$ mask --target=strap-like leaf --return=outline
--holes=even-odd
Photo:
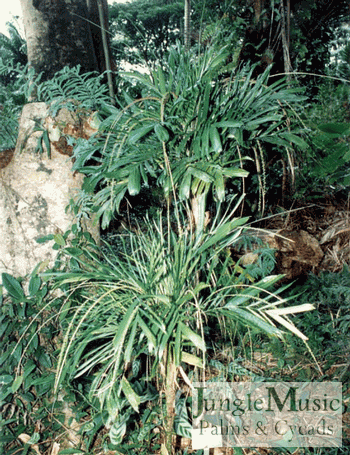
[[[188,169],[194,177],[198,178],[198,179],[207,183],[211,183],[214,180],[212,176],[203,170],[202,170],[197,167],[190,166]]]
[[[121,386],[122,390],[131,406],[137,412],[139,412],[139,406],[141,402],[140,396],[137,394],[135,392],[132,388],[130,384],[127,380],[125,376],[122,377]]]
[[[132,196],[136,195],[140,192],[141,186],[141,181],[140,170],[138,166],[134,166],[129,175],[128,184],[128,190],[130,195]]]
[[[137,143],[137,142],[155,128],[153,124],[151,125],[146,125],[131,131],[128,136],[128,142],[129,144],[133,144]]]
[[[206,345],[204,339],[187,326],[181,322],[179,322],[179,325],[181,329],[181,332],[184,338],[188,339],[196,348],[201,349],[204,353],[206,350]]]
[[[187,169],[183,178],[180,185],[179,192],[179,196],[181,200],[185,199],[189,199],[190,195],[191,183],[192,175],[190,170],[188,169]]]

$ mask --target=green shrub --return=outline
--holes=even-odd
[[[284,81],[270,82],[268,69],[254,81],[252,77],[253,68],[248,67],[225,73],[226,49],[215,52],[210,49],[200,55],[186,54],[180,46],[170,49],[168,60],[163,68],[159,66],[150,74],[126,73],[122,78],[136,84],[141,94],[139,99],[131,99],[127,92],[120,93],[119,108],[109,108],[109,114],[100,127],[102,135],[74,151],[75,162],[74,169],[86,174],[83,196],[79,204],[83,210],[87,202],[101,219],[104,229],[110,223],[125,197],[139,194],[143,187],[156,186],[162,190],[165,200],[177,207],[176,201],[184,201],[190,205],[198,225],[202,228],[205,208],[209,196],[219,205],[228,198],[227,183],[232,182],[234,193],[242,193],[248,190],[240,180],[248,175],[244,168],[248,159],[256,164],[256,184],[249,188],[249,197],[253,193],[259,200],[262,212],[268,180],[265,170],[266,148],[276,147],[276,153],[286,154],[290,159],[292,145],[303,148],[307,145],[300,136],[300,127],[289,123],[290,107],[306,99],[299,94],[299,89],[289,88]]]
[[[43,427],[40,436],[41,441],[49,440],[53,432],[63,428],[49,417],[54,407],[51,394],[54,382],[55,349],[55,339],[58,335],[59,330],[57,326],[54,307],[48,308],[44,306],[44,301],[48,294],[48,287],[35,272],[31,275],[27,295],[23,290],[20,281],[3,272],[2,277],[2,291],[8,291],[2,297],[2,303],[0,307],[0,349],[1,353],[0,364],[0,406],[2,410],[1,419],[0,452],[8,454],[17,453],[19,441],[18,436],[22,433],[28,434],[38,442],[38,430],[35,423],[41,420]]]
[[[325,380],[331,380],[325,373],[331,369],[331,377],[346,383],[349,379],[350,351],[350,344],[348,336],[350,328],[350,269],[345,265],[341,273],[323,272],[319,275],[310,274],[308,278],[304,284],[291,287],[284,295],[288,298],[296,298],[300,304],[311,303],[316,307],[317,311],[306,313],[295,317],[294,322],[299,329],[307,333],[309,349],[296,338],[287,336],[287,341],[285,345],[268,341],[264,344],[263,349],[273,353],[275,357],[284,359],[283,366],[290,365],[292,371],[298,364],[307,366],[298,368],[298,380],[309,380],[319,378],[320,374],[324,376]],[[310,352],[313,352],[313,361],[310,365]],[[333,367],[339,363],[340,367],[333,371]]]
[[[350,176],[348,170],[350,158],[349,150],[350,134],[350,92],[349,83],[330,80],[325,76],[325,81],[320,84],[318,95],[311,103],[307,103],[304,107],[303,119],[309,130],[308,139],[310,147],[303,161],[299,163],[297,187],[297,197],[321,197],[326,194],[348,189],[350,182]]]
[[[278,297],[282,289],[271,291],[281,276],[268,276],[245,285],[245,271],[228,257],[221,254],[228,246],[238,241],[247,219],[233,218],[218,221],[206,232],[197,237],[188,229],[176,233],[167,223],[150,221],[138,233],[118,234],[118,248],[103,254],[95,244],[75,241],[72,245],[62,243],[61,269],[49,275],[66,296],[60,312],[66,323],[64,339],[58,362],[55,389],[68,379],[88,377],[92,381],[89,396],[90,400],[99,399],[101,410],[108,413],[106,424],[109,429],[109,435],[114,445],[120,444],[136,413],[142,413],[152,396],[152,385],[159,392],[164,391],[164,401],[158,405],[165,410],[162,423],[169,452],[175,416],[176,378],[179,371],[187,384],[193,373],[193,367],[201,369],[207,362],[205,329],[208,320],[231,320],[272,336],[283,336],[283,332],[272,323],[275,319],[285,327],[300,336],[286,314],[280,317],[277,309],[287,301]],[[188,436],[189,422],[183,421],[176,431]],[[301,311],[311,310],[312,306],[304,306]]]

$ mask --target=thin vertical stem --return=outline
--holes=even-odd
[[[108,84],[109,89],[109,93],[112,105],[116,105],[115,99],[115,95],[113,85],[113,80],[111,70],[111,63],[109,50],[106,31],[105,26],[105,19],[103,10],[102,1],[98,0],[98,7],[100,23],[102,38],[104,53],[106,67]]]
[[[184,40],[185,48],[188,50],[190,46],[190,37],[191,31],[190,18],[190,14],[191,4],[190,0],[185,0],[184,19]]]
[[[292,69],[290,60],[289,45],[289,36],[290,32],[289,28],[290,14],[290,5],[288,0],[286,9],[282,0],[281,9],[282,39],[283,56],[284,64],[284,70],[287,75],[288,82],[290,82],[290,73]]]
[[[176,368],[171,350],[172,349],[168,346],[167,350],[166,367],[165,391],[166,403],[166,410],[165,433],[165,444],[168,454],[171,455],[172,453],[172,442],[173,430],[175,415],[175,398],[176,394],[175,390]]]

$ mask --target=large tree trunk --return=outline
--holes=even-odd
[[[20,0],[22,9],[28,52],[28,59],[37,74],[43,73],[44,79],[48,79],[65,66],[75,66],[80,63],[83,72],[95,71],[103,72],[106,68],[102,39],[98,6],[98,0]],[[108,17],[107,0],[100,0],[103,6],[104,14],[104,26],[108,31]]]

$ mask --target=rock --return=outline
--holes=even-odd
[[[11,161],[0,172],[0,272],[6,272],[18,276],[23,276],[31,272],[40,261],[52,265],[56,253],[52,248],[52,242],[38,244],[36,240],[41,237],[53,234],[62,233],[69,229],[75,221],[74,216],[69,212],[65,212],[71,198],[75,197],[83,182],[84,175],[72,171],[72,161],[67,154],[63,154],[61,149],[56,148],[50,130],[51,149],[50,158],[46,150],[41,154],[37,150],[38,141],[44,132],[38,126],[51,124],[52,128],[56,126],[55,137],[58,143],[64,128],[76,121],[70,112],[58,112],[58,121],[50,118],[48,106],[44,103],[32,103],[24,106],[20,121],[18,138],[14,155]],[[99,236],[98,227],[91,223],[87,228],[98,241]],[[71,127],[77,129],[81,128],[80,124]]]

